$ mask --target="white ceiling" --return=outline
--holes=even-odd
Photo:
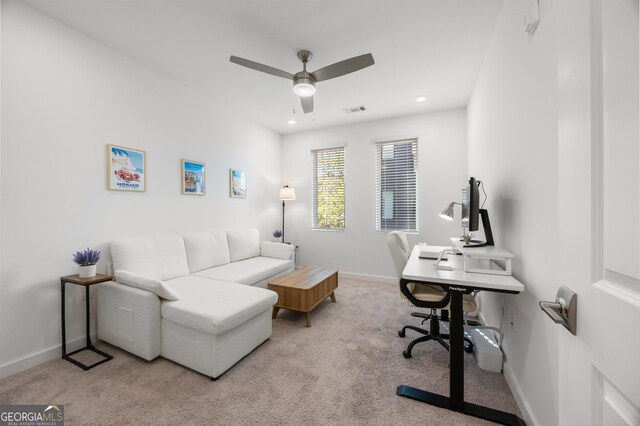
[[[23,0],[28,4],[165,75],[282,134],[382,118],[466,106],[502,6],[503,0],[157,0]],[[317,84],[314,114],[303,114],[297,97],[292,94],[292,82],[229,63],[229,55],[235,55],[293,73],[303,68],[295,53],[301,49],[309,49],[314,55],[307,68],[312,71],[353,56],[372,52],[376,64],[361,71]],[[365,104],[367,111],[346,115],[341,109]],[[414,101],[417,95],[426,95],[430,100],[421,104]],[[288,126],[294,107],[297,124]]]

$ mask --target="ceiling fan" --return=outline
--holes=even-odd
[[[316,91],[315,84],[319,82],[342,76],[370,66],[375,63],[373,57],[370,53],[350,58],[327,66],[310,73],[306,69],[307,64],[313,56],[311,52],[307,50],[301,50],[296,54],[303,64],[303,70],[295,74],[295,75],[269,66],[232,55],[230,58],[230,62],[282,78],[293,80],[293,92],[300,97],[302,108],[305,114],[313,111],[313,96]]]

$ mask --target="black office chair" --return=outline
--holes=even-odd
[[[411,325],[406,325],[397,333],[401,337],[405,337],[407,328],[423,335],[410,342],[403,354],[404,358],[411,358],[411,353],[414,346],[419,343],[431,340],[435,340],[446,349],[449,350],[449,345],[445,340],[449,340],[449,335],[440,333],[440,323],[441,319],[437,314],[437,309],[446,310],[449,304],[450,294],[437,284],[413,283],[402,280],[402,273],[411,253],[405,232],[399,231],[392,231],[387,236],[387,241],[391,253],[401,292],[413,306],[430,309],[430,313],[426,314],[414,312],[412,316],[423,318],[422,324],[429,320],[429,330]],[[466,313],[475,311],[477,308],[474,297],[466,294],[463,298],[463,311]],[[465,336],[465,352],[473,352],[473,344],[469,338]]]

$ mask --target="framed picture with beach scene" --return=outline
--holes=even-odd
[[[245,171],[234,169],[230,169],[230,198],[246,198],[246,175]]]
[[[181,161],[182,167],[182,194],[193,195],[205,195],[205,163],[182,159]]]
[[[112,145],[107,145],[107,190],[120,191],[145,192],[146,188],[146,156],[145,151],[129,148]]]

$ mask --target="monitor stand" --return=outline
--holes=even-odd
[[[463,246],[464,248],[483,247],[487,246],[488,245],[486,241],[480,240],[470,240],[468,243]]]
[[[470,248],[477,247],[494,246],[494,241],[488,213],[487,209],[479,209],[479,211],[482,221],[484,233],[487,240],[486,241],[476,240],[471,240],[469,244],[462,246]]]

